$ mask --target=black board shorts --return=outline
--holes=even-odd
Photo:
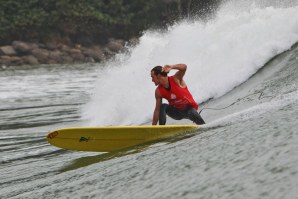
[[[182,110],[176,108],[167,104],[163,103],[164,104],[161,104],[159,115],[159,125],[165,125],[166,123],[166,115],[167,115],[176,120],[187,119],[188,119],[199,125],[204,124],[205,124],[205,122],[200,115],[196,110],[196,109],[191,106],[189,106],[186,108]]]

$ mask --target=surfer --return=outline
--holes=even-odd
[[[166,121],[166,115],[167,115],[176,120],[189,119],[198,125],[205,124],[205,122],[197,111],[198,105],[194,100],[191,94],[188,89],[183,77],[185,74],[188,65],[182,64],[174,64],[176,65],[155,66],[151,71],[151,75],[152,81],[157,87],[155,91],[156,104],[154,112],[153,117],[152,125],[156,125],[159,120],[159,125],[165,125]],[[173,69],[179,70],[172,76],[166,75]],[[163,97],[168,100],[169,104],[163,103],[162,102]]]

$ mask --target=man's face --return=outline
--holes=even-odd
[[[159,85],[159,81],[157,75],[154,74],[154,71],[151,72],[152,83],[153,81],[156,86]]]

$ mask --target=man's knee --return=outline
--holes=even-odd
[[[166,111],[167,115],[176,120],[180,120],[184,118],[185,116],[177,109],[171,106],[168,106]]]
[[[188,112],[188,118],[194,122],[195,123],[199,125],[204,124],[205,124],[205,122],[197,111],[193,108],[191,108]]]

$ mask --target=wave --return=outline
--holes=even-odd
[[[184,63],[188,65],[188,69],[185,80],[196,101],[200,103],[211,98],[217,98],[227,93],[240,84],[244,82],[266,64],[273,57],[291,48],[292,45],[298,41],[298,5],[293,5],[292,7],[283,5],[279,7],[273,6],[268,7],[266,4],[258,5],[254,3],[240,11],[234,1],[222,5],[214,18],[206,22],[198,21],[183,21],[169,27],[167,31],[148,31],[141,37],[138,45],[130,49],[130,54],[120,54],[112,61],[105,63],[104,69],[100,68],[97,82],[91,99],[82,111],[82,118],[88,121],[86,125],[96,126],[101,125],[135,125],[150,122],[155,104],[154,91],[156,86],[151,82],[150,69],[157,65]]]

